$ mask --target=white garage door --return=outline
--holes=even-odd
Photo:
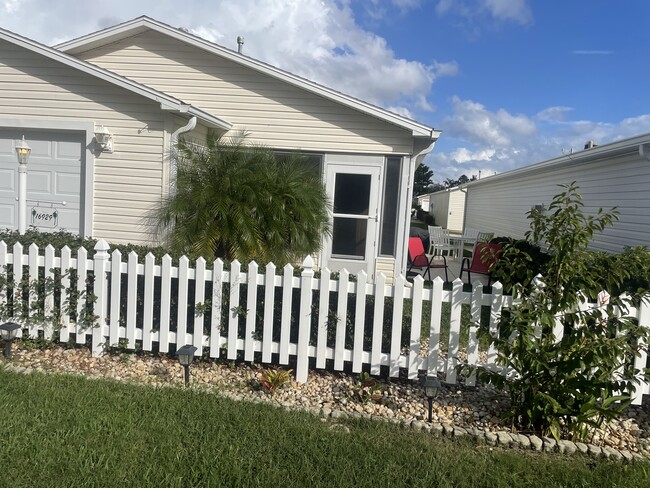
[[[18,225],[18,166],[15,147],[23,136],[32,150],[29,158],[27,180],[27,225],[45,231],[65,230],[74,233],[80,233],[81,176],[83,155],[82,134],[73,132],[58,132],[0,128],[0,228],[16,229]],[[46,217],[55,215],[55,219]]]

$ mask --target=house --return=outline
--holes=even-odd
[[[616,206],[621,218],[594,238],[592,249],[611,252],[621,252],[625,246],[650,245],[650,133],[600,146],[587,145],[584,150],[472,182],[466,185],[467,196],[465,214],[465,226],[493,231],[495,235],[522,238],[530,226],[526,215],[532,208],[547,209],[554,196],[563,190],[557,185],[575,182],[583,199],[585,213],[595,215],[600,208],[608,210]]]
[[[459,187],[454,187],[430,194],[430,207],[429,211],[434,217],[437,226],[441,226],[455,233],[462,233],[464,229],[465,201],[466,197],[466,190]],[[482,225],[476,228],[482,228]]]
[[[323,178],[334,205],[332,237],[324,240],[318,263],[333,270],[365,271],[373,277],[379,270],[390,276],[406,271],[406,245],[415,168],[434,146],[440,131],[333,90],[152,19],[141,17],[50,48],[5,30],[0,30],[0,169],[0,227],[16,227],[17,212],[15,201],[17,180],[14,147],[23,136],[33,150],[29,161],[28,204],[35,207],[58,208],[60,228],[115,242],[153,243],[157,238],[142,218],[173,186],[174,162],[172,149],[179,136],[204,141],[209,130],[222,134],[249,133],[249,140],[282,152],[299,152],[320,163]],[[103,132],[110,132],[110,144],[99,144]]]

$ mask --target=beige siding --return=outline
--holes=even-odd
[[[435,225],[447,228],[447,225],[449,213],[449,192],[445,191],[437,192],[430,195],[430,208],[429,212],[434,216]]]
[[[386,277],[386,284],[392,284],[394,280],[395,270],[395,259],[387,257],[377,257],[375,264],[375,273],[376,277],[379,273],[383,273]]]
[[[607,210],[617,205],[621,219],[602,234],[595,236],[593,249],[618,252],[625,246],[643,245],[650,246],[650,164],[637,156],[627,156],[584,164],[554,167],[543,172],[485,181],[468,187],[466,225],[495,232],[495,236],[509,236],[522,238],[530,226],[525,214],[534,206],[542,204],[547,207],[554,196],[562,190],[557,185],[576,181],[588,214],[594,215],[601,207]]]
[[[449,202],[448,211],[447,228],[452,232],[462,233],[464,229],[464,218],[466,194],[465,192],[458,190],[453,190],[449,192]],[[477,228],[481,230],[481,227]]]
[[[232,131],[248,131],[252,140],[272,147],[299,150],[369,153],[412,153],[412,141],[410,132],[256,71],[153,31],[143,33],[78,55],[83,59],[181,99],[234,124]]]
[[[107,126],[114,136],[114,154],[96,154],[94,158],[93,215],[92,236],[105,238],[112,242],[148,243],[154,240],[150,229],[143,227],[143,216],[161,196],[163,165],[163,114],[158,104],[118,87],[14,45],[0,40],[0,113],[2,117],[19,119],[25,123],[29,121],[48,121],[53,124],[71,122],[91,122]]]

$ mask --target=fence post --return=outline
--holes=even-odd
[[[107,267],[109,258],[109,245],[107,241],[103,239],[99,239],[94,248],[95,252],[94,259],[94,293],[97,298],[94,304],[94,313],[98,318],[98,323],[92,328],[92,357],[98,357],[103,353],[104,335],[103,329],[106,322],[108,297]]]
[[[303,262],[303,271],[301,275],[301,288],[300,309],[298,339],[296,373],[296,381],[302,383],[306,382],[308,378],[309,350],[309,340],[311,325],[312,307],[312,282],[314,274],[313,267],[313,259],[308,255]]]

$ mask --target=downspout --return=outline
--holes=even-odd
[[[639,155],[643,158],[649,161],[650,161],[650,149],[647,144],[640,144],[639,147]]]
[[[180,135],[194,130],[197,124],[197,117],[193,116],[186,125],[173,132],[171,136],[170,146],[170,165],[169,188],[169,195],[174,195],[176,188],[176,179],[178,156],[177,146]]]
[[[405,244],[408,244],[408,236],[410,228],[411,210],[411,203],[413,199],[414,183],[414,177],[416,169],[421,163],[425,156],[432,151],[438,139],[434,139],[430,145],[415,155],[414,157],[410,158],[409,169],[409,179],[407,189],[407,194],[408,198],[405,207],[406,215]],[[400,274],[406,275],[406,269],[408,245],[404,245],[401,264]],[[431,136],[433,139],[433,130]]]

